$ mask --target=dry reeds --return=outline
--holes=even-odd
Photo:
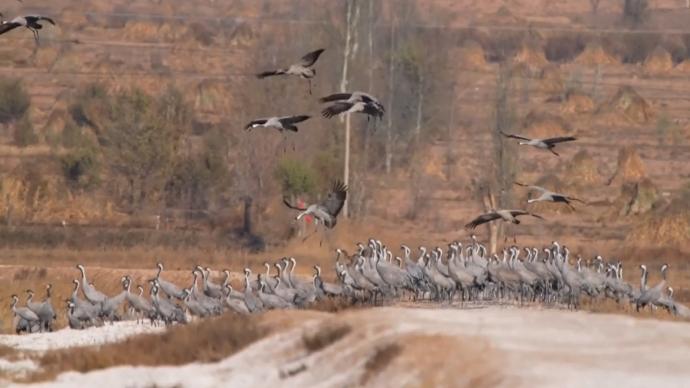
[[[62,372],[72,370],[82,372],[122,365],[146,366],[169,365],[180,365],[193,362],[216,362],[223,359],[265,336],[267,332],[261,325],[257,325],[258,318],[249,316],[225,315],[220,317],[206,319],[189,325],[172,327],[161,334],[149,334],[132,337],[122,342],[95,347],[65,349],[49,352],[42,356],[39,361],[43,370],[30,378],[34,381],[49,379]]]

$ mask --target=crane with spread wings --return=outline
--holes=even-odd
[[[292,204],[285,196],[283,199],[284,204],[290,208],[301,212],[295,217],[298,220],[307,215],[312,215],[315,219],[317,223],[320,222],[330,229],[334,228],[337,222],[337,218],[346,200],[348,187],[340,181],[335,181],[330,191],[325,199],[318,203],[312,204],[305,207]]]

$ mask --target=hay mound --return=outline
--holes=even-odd
[[[604,180],[600,173],[598,164],[586,150],[582,150],[577,153],[567,165],[566,170],[566,175],[570,177],[571,182],[580,187],[592,185],[600,185]]]
[[[598,65],[596,64],[604,65],[617,64],[620,62],[614,57],[606,52],[603,47],[599,43],[595,42],[591,42],[586,46],[584,51],[579,55],[575,58],[574,62],[578,64],[587,65]]]
[[[550,64],[543,68],[539,77],[540,81],[539,82],[541,91],[545,94],[554,95],[556,94],[559,95],[563,93],[565,88],[565,84],[562,75],[562,73],[559,66],[555,64]]]
[[[532,47],[531,45],[523,45],[520,51],[513,57],[512,62],[518,69],[524,66],[517,66],[519,65],[523,65],[531,72],[536,74],[540,73],[542,68],[549,64],[549,63],[545,56],[544,52],[536,47]]]
[[[607,184],[617,184],[636,183],[642,180],[647,176],[644,164],[637,151],[632,147],[628,146],[619,150],[617,165],[616,171]]]
[[[673,68],[673,61],[671,55],[667,50],[660,46],[658,46],[649,55],[645,60],[643,64],[643,67],[646,72],[656,74],[670,72]]]
[[[654,115],[651,105],[643,98],[630,86],[621,86],[615,95],[610,100],[606,102],[599,108],[599,112],[603,113],[610,112],[616,112],[637,123],[647,123]]]
[[[571,129],[565,121],[561,117],[544,112],[534,111],[530,111],[523,121],[523,128],[522,132],[528,136],[534,138],[544,138],[562,136],[572,131]]]
[[[622,186],[620,196],[614,202],[614,208],[618,216],[627,216],[644,214],[651,211],[660,198],[658,189],[649,178],[645,178],[640,181],[633,183],[627,183]]]
[[[690,190],[687,190],[666,206],[660,207],[647,216],[633,227],[632,231],[628,235],[625,241],[626,244],[637,245],[674,247],[687,250],[690,245]]]
[[[561,112],[564,114],[576,114],[589,113],[594,111],[594,102],[591,97],[581,92],[575,91],[569,91],[566,95],[564,100],[561,106]]]
[[[485,70],[489,67],[486,61],[485,53],[483,47],[477,42],[473,40],[469,40],[464,43],[459,52],[460,63],[465,67],[474,70]]]

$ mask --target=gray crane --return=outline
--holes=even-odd
[[[322,110],[321,114],[324,118],[329,119],[335,116],[342,114],[358,113],[367,115],[368,119],[372,118],[377,119],[381,119],[384,113],[373,103],[358,101],[356,102],[336,102],[328,106]]]
[[[34,331],[34,327],[37,330],[41,330],[40,322],[40,318],[35,312],[30,309],[26,307],[16,307],[19,300],[18,295],[12,295],[10,307],[15,316],[20,320],[24,320],[29,333]],[[19,333],[20,325],[17,325],[17,333]]]
[[[298,128],[295,124],[303,122],[309,119],[310,115],[296,115],[292,116],[271,117],[255,119],[246,124],[245,129],[246,131],[250,131],[253,129],[258,127],[273,128],[281,132],[286,131],[298,132]]]
[[[528,185],[518,182],[514,182],[515,184],[523,187],[527,187],[531,190],[539,191],[540,195],[535,198],[528,199],[527,203],[533,203],[542,201],[560,203],[564,203],[568,206],[573,210],[577,210],[571,204],[572,201],[576,201],[585,204],[587,203],[577,198],[554,192],[539,186],[532,185]]]
[[[155,278],[161,291],[163,291],[167,296],[172,297],[179,299],[182,299],[184,296],[182,289],[173,283],[172,283],[161,278],[161,273],[164,268],[162,263],[158,261],[157,265],[158,271]]]
[[[227,290],[227,295],[224,299],[226,306],[231,310],[239,314],[249,314],[250,310],[248,309],[247,305],[244,301],[244,297],[242,294],[236,295],[232,294],[237,292],[233,290],[231,285],[229,284],[226,286]]]
[[[192,297],[193,294],[191,289],[182,289],[186,296],[182,299],[187,308],[189,312],[193,315],[201,318],[206,317],[212,315],[212,312],[208,309],[201,303]]]
[[[98,305],[93,304],[87,300],[83,300],[78,297],[78,292],[80,287],[80,283],[78,279],[73,279],[74,288],[73,289],[70,300],[75,307],[75,315],[81,318],[80,320],[87,322],[90,326],[96,324],[99,318],[100,312],[100,304]]]
[[[55,21],[51,18],[43,16],[37,15],[28,15],[26,16],[20,16],[16,17],[10,21],[3,21],[0,25],[0,35],[10,31],[19,27],[24,27],[32,31],[35,40],[38,45],[39,42],[39,35],[38,31],[44,27],[40,22],[45,21],[51,24],[51,25],[55,25]]]
[[[186,318],[183,310],[178,306],[166,298],[159,298],[159,284],[155,279],[151,288],[151,295],[152,303],[157,312],[158,317],[167,325],[170,325],[175,322],[182,323],[186,323]]]
[[[143,296],[144,288],[140,285],[136,286],[140,294],[133,294],[130,292],[131,282],[131,278],[128,278],[126,299],[130,307],[136,312],[137,316],[137,322],[138,324],[143,316],[148,317],[153,321],[153,312],[155,311],[152,304]]]
[[[364,92],[356,91],[355,92],[343,93],[337,93],[326,96],[319,99],[320,103],[335,102],[340,102],[349,103],[353,104],[359,102],[372,105],[379,112],[381,116],[385,113],[385,107],[377,98],[370,94]]]
[[[319,203],[314,204],[304,207],[291,204],[288,199],[284,196],[283,201],[286,206],[292,209],[300,211],[296,218],[298,220],[307,215],[312,215],[317,222],[321,222],[328,228],[332,228],[336,226],[338,216],[346,200],[348,187],[340,181],[335,181],[330,191],[325,199]]]
[[[88,301],[94,304],[100,304],[104,302],[107,298],[107,296],[99,291],[88,282],[86,277],[85,270],[84,266],[81,264],[77,264],[76,268],[80,270],[82,277],[81,285],[82,289],[84,295]]]
[[[197,268],[202,275],[203,285],[203,291],[206,296],[213,298],[220,298],[223,296],[222,287],[216,284],[209,279],[211,271],[207,266],[205,269],[198,265]]]
[[[308,53],[302,57],[298,63],[293,64],[288,67],[275,70],[264,71],[257,74],[257,78],[262,79],[267,77],[283,75],[298,76],[308,81],[309,87],[309,94],[312,95],[312,84],[311,79],[316,75],[316,71],[313,66],[325,50],[326,49],[318,49]]]
[[[26,303],[27,307],[39,317],[40,323],[40,331],[52,331],[52,324],[56,317],[54,310],[50,301],[50,297],[52,285],[48,284],[46,288],[47,297],[44,301],[37,303],[33,302],[34,292],[29,289],[26,290],[28,297]]]
[[[118,310],[127,298],[128,290],[128,285],[129,281],[127,276],[122,276],[121,281],[122,291],[118,294],[112,297],[108,297],[101,305],[101,316],[103,319],[107,319],[112,323],[116,320],[118,321],[122,319],[118,313]]]
[[[536,148],[549,151],[555,155],[560,156],[554,149],[557,144],[564,142],[568,142],[577,140],[577,138],[571,136],[563,137],[559,137],[540,139],[532,139],[519,135],[505,133],[501,132],[502,135],[506,137],[511,138],[522,140],[517,144],[522,145],[527,145],[532,146]]]
[[[252,286],[250,281],[251,271],[249,268],[245,268],[244,271],[245,277],[245,281],[244,300],[248,310],[252,313],[261,311],[265,308],[262,302],[253,292]]]
[[[544,220],[544,218],[538,215],[525,210],[508,210],[502,209],[500,210],[495,210],[481,215],[465,225],[465,229],[466,228],[471,230],[482,224],[496,220],[501,220],[515,224],[520,224],[520,221],[517,217],[525,215],[529,215],[536,218]]]
[[[265,293],[264,291],[267,287],[267,286],[262,274],[257,275],[260,283],[260,287],[257,291],[257,295],[260,300],[267,309],[280,309],[291,308],[295,306],[279,296],[273,294]]]
[[[657,304],[659,300],[663,297],[663,293],[666,289],[667,285],[667,271],[669,267],[668,264],[663,264],[660,271],[661,271],[662,280],[652,288],[645,289],[637,299],[636,304],[636,311],[639,311],[639,309],[652,304]],[[645,280],[646,282],[646,276],[644,276]]]
[[[341,285],[335,284],[328,282],[324,282],[321,277],[321,267],[317,265],[314,265],[315,277],[315,286],[321,290],[325,295],[333,297],[343,295],[343,289]]]

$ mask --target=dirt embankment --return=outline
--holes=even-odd
[[[624,316],[555,310],[524,309],[500,307],[453,309],[436,306],[432,308],[389,307],[349,311],[336,315],[305,312],[275,312],[268,318],[279,321],[285,314],[292,328],[260,340],[238,353],[217,363],[167,367],[144,368],[120,367],[82,374],[66,373],[53,382],[40,385],[47,387],[93,386],[106,381],[119,386],[181,386],[212,387],[221,383],[225,386],[337,387],[344,386],[436,386],[459,387],[611,386],[642,387],[651,386],[682,387],[689,380],[690,373],[685,367],[690,360],[690,336],[687,323],[644,320]]]

